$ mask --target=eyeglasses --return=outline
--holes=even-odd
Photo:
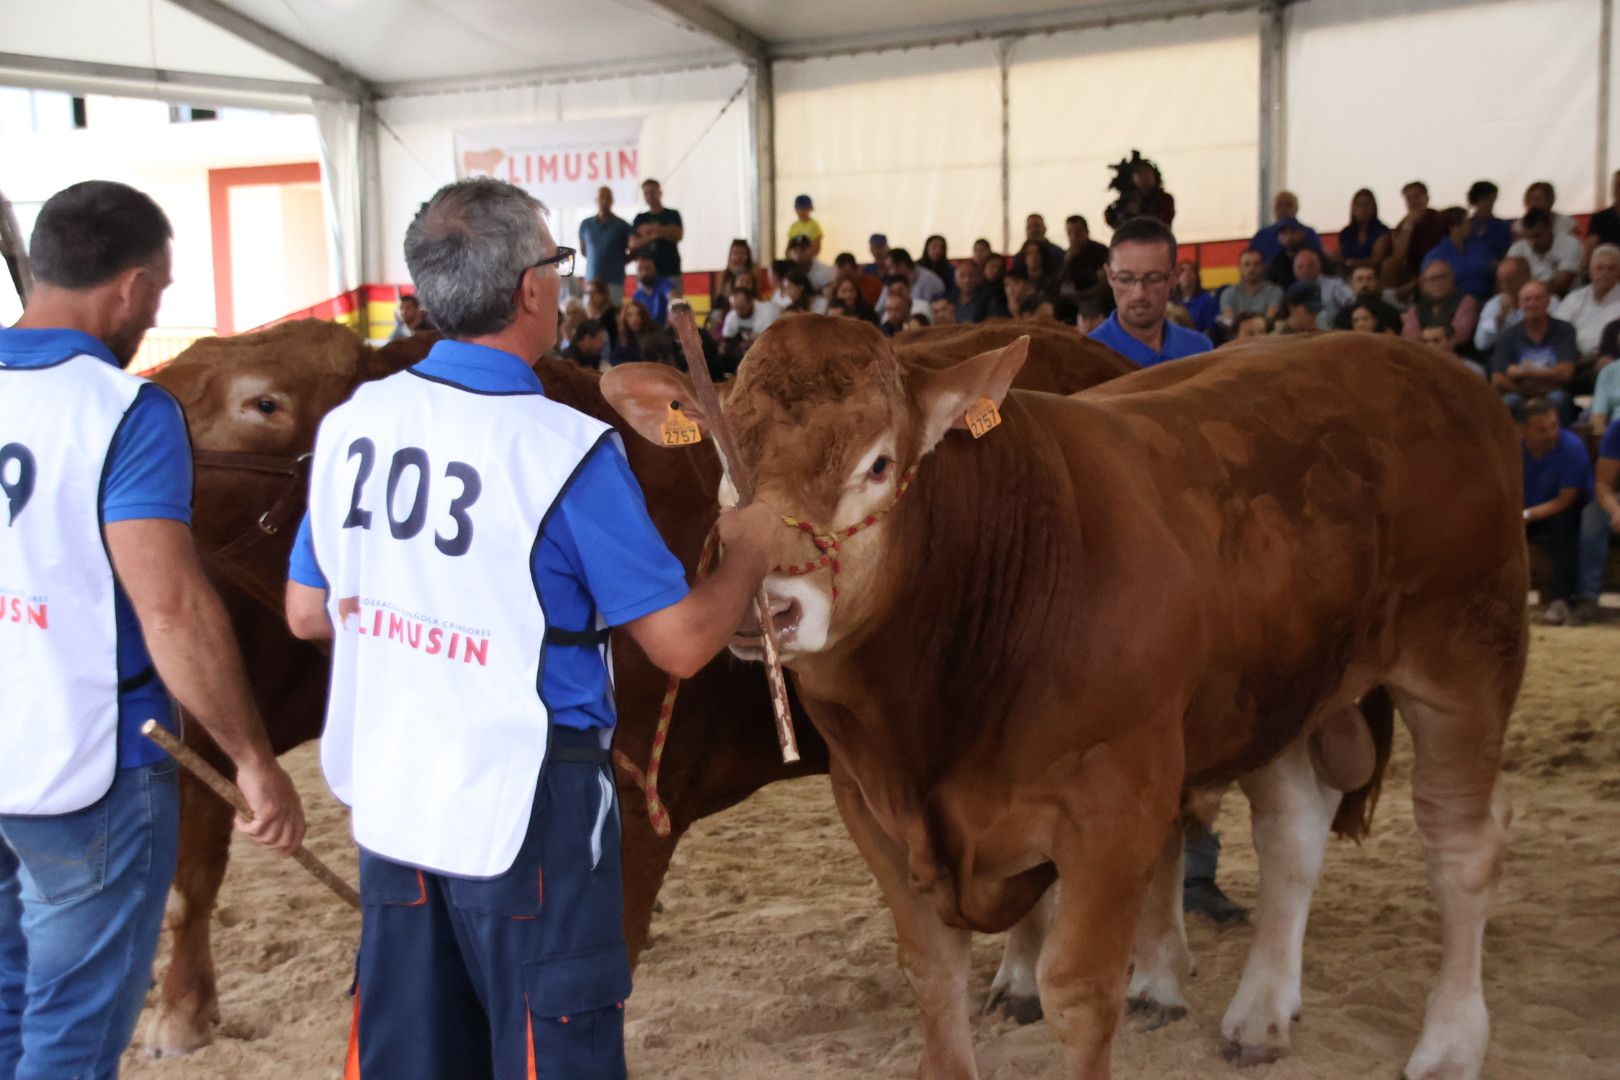
[[[1110,272],[1110,280],[1115,287],[1122,290],[1128,290],[1139,284],[1149,288],[1163,286],[1172,278],[1172,272],[1152,272],[1138,276],[1133,274]]]
[[[576,253],[574,248],[559,245],[552,256],[540,260],[524,269],[519,278],[518,287],[521,288],[523,277],[530,270],[541,268],[550,265],[555,265],[559,277],[570,277],[574,274]]]

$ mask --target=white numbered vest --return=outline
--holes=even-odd
[[[496,876],[510,868],[525,836],[548,739],[548,711],[540,692],[546,623],[531,566],[545,520],[588,452],[613,429],[540,394],[480,394],[405,372],[363,386],[321,424],[311,472],[310,520],[316,558],[327,579],[335,637],[322,762],[334,794],[351,807],[356,842],[388,859],[467,878]]]
[[[99,497],[111,441],[144,382],[91,355],[80,355],[44,368],[0,368],[0,687],[0,813],[51,815],[81,810],[100,799],[111,787],[118,764],[118,681],[114,575],[101,532]]]

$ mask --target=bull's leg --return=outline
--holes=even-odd
[[[659,837],[652,828],[639,797],[623,798],[625,789],[621,788],[623,898],[624,902],[623,928],[631,965],[636,965],[649,940],[652,916],[676,846],[685,831],[678,821],[669,837]]]
[[[1183,830],[1172,829],[1160,853],[1137,926],[1134,947],[1134,968],[1128,990],[1129,1007],[1132,1014],[1143,1018],[1148,1028],[1156,1028],[1185,1016],[1188,1009],[1182,986],[1192,972],[1192,957],[1187,943],[1183,910]]]
[[[917,1073],[918,1080],[975,1080],[977,1073],[972,1050],[968,988],[971,964],[969,931],[946,926],[939,918],[933,899],[910,888],[905,849],[880,830],[857,786],[832,765],[832,788],[842,817],[851,836],[873,872],[894,919],[900,964],[915,994],[923,1020],[924,1051]]]
[[[1043,1017],[1036,974],[1039,957],[1055,905],[1058,886],[1054,885],[1025,917],[1012,927],[1007,936],[1001,963],[993,979],[985,1008],[986,1012],[999,1005],[1003,1014],[1021,1024],[1030,1024]]]
[[[155,1013],[147,1034],[147,1047],[156,1056],[177,1056],[192,1052],[211,1043],[219,1009],[210,940],[211,920],[228,861],[233,815],[231,808],[184,771],[180,779],[181,804],[178,864],[164,919],[171,935],[170,963],[159,992]]]
[[[1421,1038],[1404,1071],[1408,1080],[1474,1080],[1479,1077],[1489,1038],[1489,1021],[1482,988],[1483,934],[1488,911],[1501,871],[1509,814],[1506,799],[1496,782],[1508,704],[1500,702],[1467,710],[1433,706],[1397,688],[1391,692],[1413,737],[1415,759],[1412,777],[1414,815],[1423,842],[1430,883],[1440,911],[1443,941],[1439,981],[1428,999]]]
[[[1320,776],[1310,753],[1308,738],[1301,738],[1265,767],[1241,781],[1251,804],[1253,836],[1259,863],[1259,900],[1255,937],[1236,993],[1220,1025],[1227,1059],[1246,1065],[1272,1061],[1289,1050],[1291,1021],[1300,1013],[1303,943],[1312,895],[1317,881],[1333,818],[1342,796]]]

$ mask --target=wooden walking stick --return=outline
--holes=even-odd
[[[738,494],[738,508],[747,507],[754,499],[753,478],[743,463],[723,414],[699,339],[696,323],[691,307],[682,300],[671,305],[668,317],[680,343],[700,406],[706,415],[726,469]],[[762,585],[754,600],[765,652],[766,670],[783,762],[796,763],[800,758],[788,703],[785,679],[770,618],[768,597]]]
[[[169,752],[179,764],[190,772],[248,821],[254,820],[254,815],[240,789],[221,774],[211,765],[154,720],[148,720],[141,726],[141,733]],[[358,892],[315,855],[301,845],[290,853],[296,861],[352,908],[358,910],[361,906]]]

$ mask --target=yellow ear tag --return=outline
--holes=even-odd
[[[993,429],[1001,424],[1002,420],[996,405],[993,401],[987,398],[981,398],[965,412],[964,419],[967,427],[975,439],[981,438]]]
[[[666,418],[661,426],[662,442],[667,447],[676,447],[694,445],[702,441],[701,429],[698,423],[690,419],[682,412],[679,402],[671,402],[667,410]]]

